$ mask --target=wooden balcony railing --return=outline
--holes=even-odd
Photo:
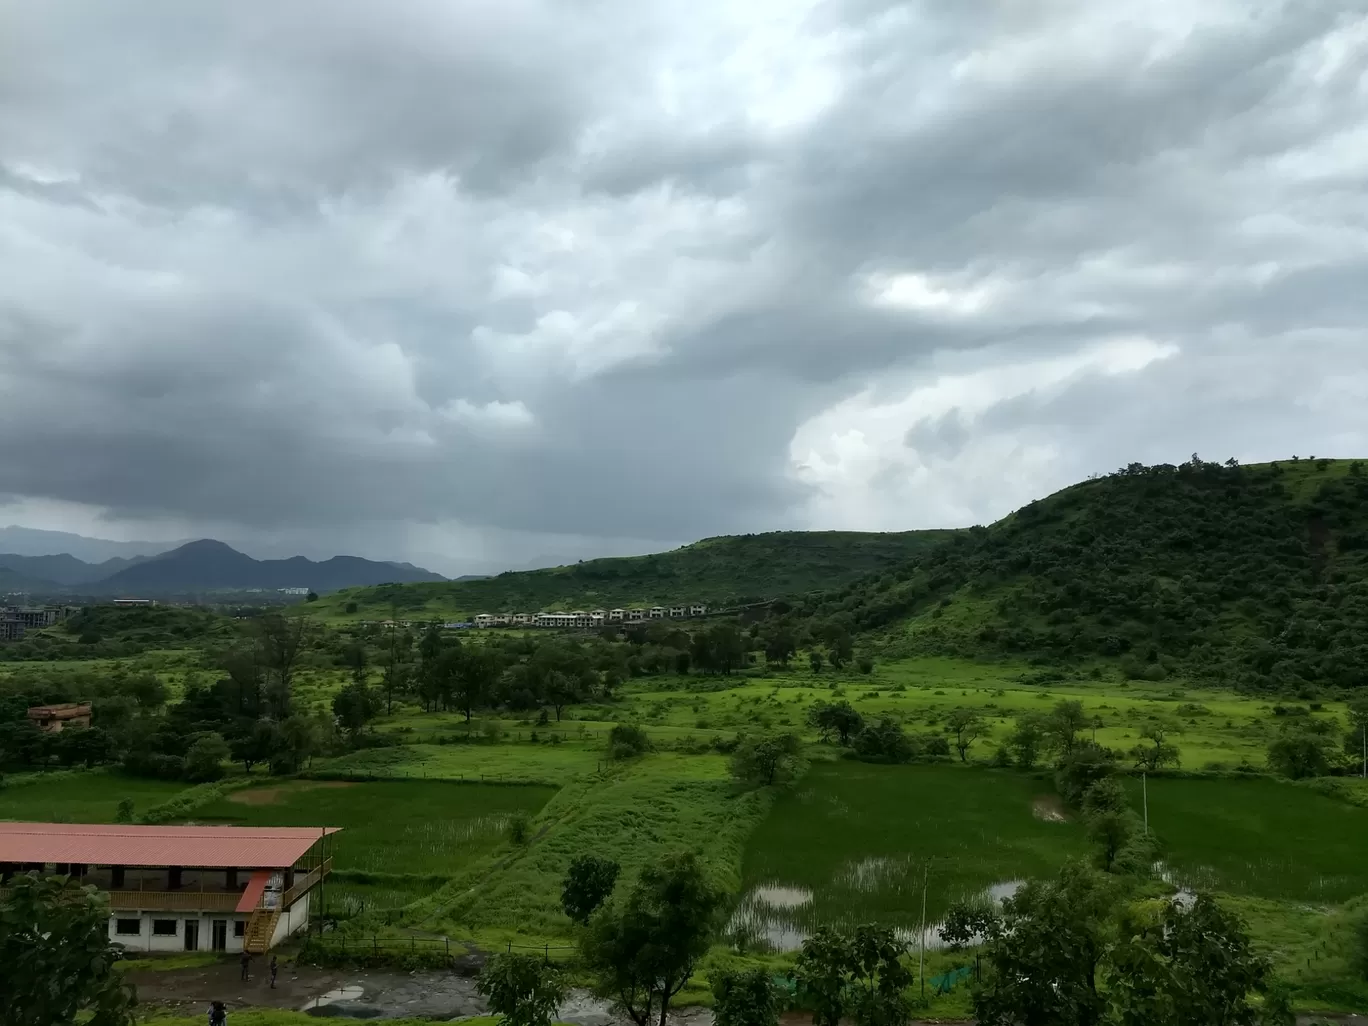
[[[108,897],[111,911],[155,911],[159,910],[229,912],[234,911],[241,896],[235,892],[203,892],[196,890],[172,891],[101,891]],[[9,889],[0,889],[0,902],[9,897]]]
[[[289,908],[294,902],[331,872],[333,858],[327,858],[319,865],[302,876],[296,876],[294,884],[282,894],[281,909]]]

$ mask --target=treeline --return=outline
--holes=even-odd
[[[1180,466],[1133,466],[1047,497],[992,526],[959,533],[929,553],[896,568],[799,603],[794,613],[802,620],[835,623],[857,635],[908,621],[889,651],[970,656],[990,652],[1059,663],[1114,659],[1129,677],[1160,680],[1177,670],[1246,689],[1295,690],[1323,685],[1353,688],[1368,686],[1368,477],[1361,463],[1299,460],[1249,467],[1194,458]]]

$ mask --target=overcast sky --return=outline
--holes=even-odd
[[[255,552],[410,559],[452,573],[667,547],[707,535],[791,528],[905,529],[987,522],[1060,486],[1131,461],[1368,455],[1368,1],[1016,0],[910,3],[885,0],[276,0],[270,4],[172,0],[0,0],[0,521],[122,539],[228,538]]]

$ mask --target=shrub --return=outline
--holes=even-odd
[[[608,743],[608,755],[610,759],[619,760],[637,757],[651,750],[652,746],[648,736],[643,729],[638,726],[627,724],[618,724],[613,727],[609,734]]]
[[[508,830],[511,842],[516,845],[525,845],[529,839],[530,821],[526,812],[519,810],[510,817]]]

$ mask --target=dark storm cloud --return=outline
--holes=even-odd
[[[382,5],[295,0],[263,10],[225,3],[0,3],[0,416],[0,489],[17,497],[82,503],[118,519],[237,525],[244,537],[314,528],[341,543],[376,524],[448,524],[563,539],[676,541],[718,532],[807,525],[900,527],[996,516],[1027,496],[1136,458],[1180,458],[1195,447],[1250,458],[1316,443],[1368,444],[1356,410],[1368,383],[1364,102],[1368,25],[1362,3],[1242,5],[999,3],[977,7],[855,1],[814,5],[414,0]]]

